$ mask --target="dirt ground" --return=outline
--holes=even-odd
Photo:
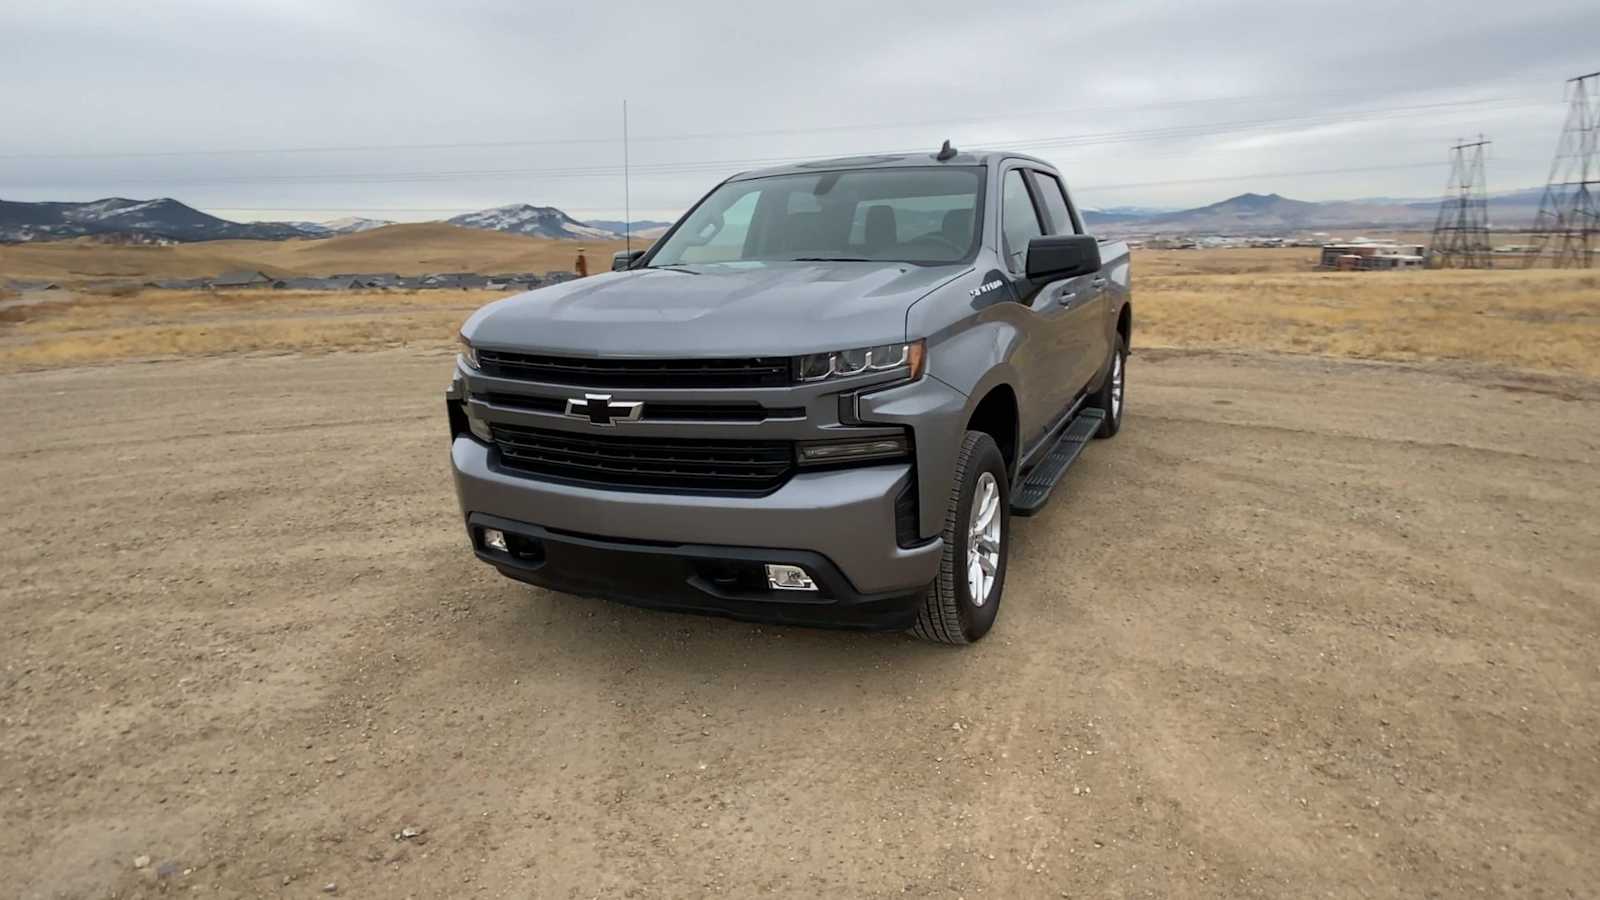
[[[21,897],[246,896],[463,897],[906,896],[969,897],[1593,897],[1600,861],[1600,384],[1472,368],[1164,351],[1138,353],[1130,368],[1130,414],[1120,437],[1093,445],[1041,517],[1017,521],[1003,616],[986,642],[960,651],[893,635],[783,629],[634,609],[519,587],[471,559],[449,484],[442,396],[449,354],[390,351],[310,357],[222,358],[21,373],[1,378],[0,609],[5,621],[0,688],[0,893]]]

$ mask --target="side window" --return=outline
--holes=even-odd
[[[1059,179],[1049,173],[1034,171],[1035,183],[1038,188],[1054,234],[1072,234],[1079,233],[1073,222],[1066,199],[1065,191]]]
[[[1002,195],[1002,224],[1003,250],[1010,268],[1016,272],[1024,271],[1028,242],[1044,233],[1021,170],[1013,169],[1005,174]]]

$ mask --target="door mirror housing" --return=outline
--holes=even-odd
[[[1033,238],[1028,244],[1025,267],[1027,277],[1031,280],[1047,280],[1073,277],[1095,273],[1102,267],[1098,239],[1088,235],[1059,235]]]
[[[614,252],[612,266],[612,271],[620,271],[628,269],[644,255],[647,250],[640,250]]]

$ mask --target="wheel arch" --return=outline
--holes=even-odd
[[[999,381],[987,388],[970,408],[965,430],[986,433],[995,441],[1005,461],[1008,477],[1015,477],[1018,460],[1020,437],[1020,413],[1015,389],[1009,381]]]

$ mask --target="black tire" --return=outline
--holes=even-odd
[[[1009,544],[1009,487],[1004,459],[994,440],[987,433],[968,431],[964,436],[958,457],[943,529],[944,549],[938,577],[925,595],[922,608],[910,631],[920,639],[961,646],[979,640],[990,630],[996,618],[1003,592]],[[984,598],[972,598],[968,576],[968,533],[977,488],[985,473],[993,478],[998,497],[998,559],[992,582]]]
[[[1112,437],[1119,433],[1126,404],[1126,369],[1128,357],[1128,348],[1119,333],[1115,343],[1110,368],[1100,389],[1091,398],[1087,408],[1100,409],[1104,414],[1104,419],[1094,437],[1101,439]],[[1117,389],[1117,379],[1120,372],[1121,402],[1115,402],[1114,393]]]

